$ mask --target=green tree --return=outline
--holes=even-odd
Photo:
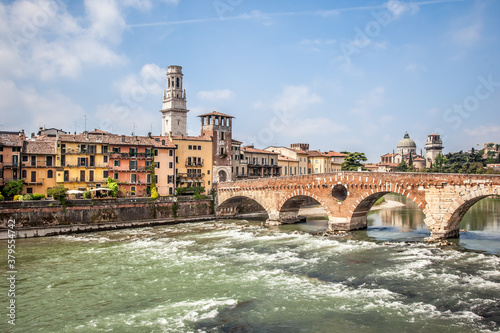
[[[2,191],[3,195],[7,197],[12,197],[21,193],[23,189],[23,181],[21,180],[16,180],[14,181],[9,181],[5,186]]]
[[[398,165],[395,169],[395,171],[400,172],[407,172],[409,167],[408,166],[405,160],[403,159]]]
[[[57,187],[47,189],[47,195],[52,197],[54,200],[58,200],[61,204],[63,207],[63,211],[65,211],[67,194],[67,189],[62,185],[55,186]]]
[[[367,158],[366,158],[364,153],[356,152],[345,152],[345,151],[341,153],[348,155],[344,160],[342,164],[341,169],[344,171],[357,171],[360,166],[362,170],[364,169],[363,165],[360,161],[367,161]]]
[[[159,195],[157,189],[156,183],[155,166],[154,160],[152,161],[151,172],[151,182],[150,186],[151,192],[151,197],[154,201],[155,200],[157,199]]]
[[[118,184],[116,180],[108,176],[106,188],[110,189],[110,191],[108,191],[109,196],[114,197],[116,197],[118,192],[119,188]]]

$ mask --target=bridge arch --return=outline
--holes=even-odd
[[[405,195],[397,191],[386,191],[382,190],[382,191],[375,192],[363,198],[356,206],[352,212],[350,219],[351,223],[359,228],[367,228],[367,216],[374,204],[378,200],[385,195],[391,193],[401,195],[411,200],[423,211],[421,207],[423,202],[416,196],[411,194]]]
[[[217,215],[222,216],[230,216],[238,214],[242,205],[246,202],[250,201],[256,204],[266,211],[267,215],[270,216],[271,209],[264,203],[260,202],[259,199],[251,196],[240,195],[227,199],[218,205],[217,210]]]
[[[455,199],[444,216],[442,224],[450,231],[456,233],[457,237],[459,233],[459,225],[462,220],[464,216],[471,207],[479,201],[485,198],[490,197],[496,196],[500,194],[500,188],[497,187],[493,188],[483,188],[472,190],[465,192],[461,193],[459,197]]]
[[[288,222],[293,222],[298,220],[298,213],[302,204],[309,198],[313,199],[321,205],[325,210],[325,212],[330,219],[331,213],[330,208],[321,197],[307,191],[302,191],[299,193],[295,191],[283,197],[278,204],[279,220],[284,223]]]

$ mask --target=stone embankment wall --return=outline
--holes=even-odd
[[[0,202],[0,229],[6,229],[8,220],[15,220],[17,228],[39,228],[59,226],[82,225],[93,225],[105,223],[115,223],[119,222],[164,219],[170,219],[178,217],[184,217],[203,216],[213,214],[212,200],[178,200],[172,197],[161,197],[154,202],[149,198],[101,199],[77,200],[69,200],[65,210],[58,201],[50,200],[18,202]]]

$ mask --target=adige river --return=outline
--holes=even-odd
[[[6,297],[8,286],[4,278],[1,283],[3,312],[0,327],[1,332],[372,332],[500,332],[500,199],[484,199],[473,207],[462,222],[460,238],[452,240],[452,245],[441,247],[423,242],[429,233],[422,221],[423,215],[418,208],[410,205],[389,209],[374,210],[369,214],[369,229],[350,232],[343,236],[321,236],[312,234],[327,228],[326,220],[310,218],[307,223],[261,228],[262,218],[214,221],[30,239],[17,239],[16,326],[7,324]],[[2,256],[6,258],[7,243],[3,240],[0,244]],[[6,260],[2,260],[2,270],[8,271]],[[404,201],[403,196],[390,199]]]

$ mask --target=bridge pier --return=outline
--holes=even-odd
[[[363,229],[367,228],[367,223],[366,216],[363,218],[355,218],[351,219],[342,217],[329,217],[328,229],[332,231],[346,231]]]

